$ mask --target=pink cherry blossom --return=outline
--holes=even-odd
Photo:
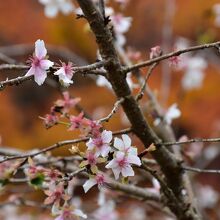
[[[61,110],[63,114],[65,114],[69,112],[71,108],[74,108],[77,103],[82,99],[78,98],[71,98],[69,92],[63,92],[63,99],[60,99],[55,102],[55,106],[62,108],[62,110]]]
[[[68,62],[68,64],[64,63],[62,63],[62,65],[54,74],[54,75],[58,75],[60,83],[66,87],[68,87],[70,83],[71,84],[74,82],[70,79],[72,79],[74,73],[73,71],[73,67],[71,62]]]
[[[65,200],[67,200],[71,198],[67,195],[65,193],[63,184],[56,185],[53,183],[54,184],[50,184],[49,190],[46,190],[44,191],[45,193],[48,197],[45,199],[44,204],[48,205],[53,203],[58,204],[59,204],[62,199]]]
[[[57,124],[59,117],[58,119],[58,115],[57,117],[53,112],[49,114],[47,114],[45,115],[44,122],[46,128],[48,128],[52,127],[52,126]]]
[[[156,58],[162,55],[162,50],[160,46],[154,46],[156,47],[152,47],[150,50],[150,59]]]
[[[85,122],[86,127],[85,132],[85,133],[89,134],[90,133],[93,137],[97,137],[100,136],[101,133],[100,130],[102,126],[98,121],[90,120],[91,119],[86,119]]]
[[[74,130],[79,128],[83,128],[82,127],[84,124],[84,115],[82,111],[78,116],[70,116],[70,121],[71,125],[69,129],[70,130]]]
[[[103,174],[100,173],[98,174],[94,177],[92,177],[84,183],[83,187],[85,192],[86,193],[87,193],[89,189],[93,187],[93,186],[97,184],[99,188],[100,187],[104,185],[105,182],[106,184],[106,180]]]
[[[134,172],[131,166],[131,164],[136,164],[134,165],[140,166],[141,164],[141,162],[138,156],[130,154],[127,155],[123,152],[117,151],[115,154],[114,160],[113,158],[105,167],[109,169],[110,167],[114,173],[115,179],[118,179],[120,174],[121,173],[123,177],[134,176]]]
[[[86,144],[88,148],[88,150],[93,150],[95,151],[97,155],[102,155],[100,156],[106,157],[110,151],[111,150],[110,143],[112,139],[112,132],[110,131],[104,130],[99,137],[94,138],[90,138],[90,139]]]
[[[31,63],[31,67],[25,76],[32,76],[33,74],[35,82],[39,85],[42,85],[44,82],[47,76],[47,74],[46,70],[53,66],[54,63],[47,59],[46,60],[47,51],[43,40],[37,40],[35,43],[35,52],[33,56],[34,57],[30,59]]]

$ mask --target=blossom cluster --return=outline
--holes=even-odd
[[[47,72],[54,64],[55,63],[47,59],[47,50],[45,46],[45,44],[43,40],[38,39],[35,43],[35,51],[33,56],[29,61],[31,66],[27,73],[26,72],[26,76],[34,76],[35,81],[38,85],[42,85],[45,81],[47,77]],[[68,87],[69,85],[73,83],[72,78],[74,73],[72,63],[69,62],[68,64],[62,62],[60,68],[59,66],[57,70],[55,70],[54,75],[58,75],[60,83],[64,86]]]

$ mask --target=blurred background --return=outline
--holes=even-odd
[[[83,19],[76,20],[76,14],[65,15],[59,14],[56,18],[50,19],[44,15],[44,7],[36,0],[12,0],[4,1],[0,0],[0,52],[22,63],[26,62],[34,50],[34,42],[38,39],[44,39],[50,58],[57,61],[71,61],[77,65],[95,62],[97,51],[94,37]],[[164,53],[172,51],[184,43],[190,46],[218,41],[220,36],[220,28],[218,22],[218,12],[213,6],[220,2],[216,0],[203,1],[199,0],[156,0],[130,0],[125,8],[121,8],[113,2],[113,7],[118,10],[126,16],[132,17],[132,25],[126,36],[125,50],[132,50],[137,52],[138,60],[145,60],[149,59],[150,48],[160,45]],[[199,137],[203,138],[220,137],[220,66],[218,50],[210,49],[189,54],[188,59],[202,59],[202,64],[196,64],[200,66],[194,71],[202,71],[203,79],[195,88],[184,88],[183,82],[188,70],[186,67],[180,68],[171,67],[168,61],[162,62],[156,69],[149,80],[149,84],[161,103],[165,112],[171,104],[176,103],[181,111],[181,117],[172,122],[177,139],[184,135],[193,138]],[[20,86],[9,87],[0,93],[0,136],[4,147],[8,146],[24,150],[46,147],[58,141],[77,137],[77,133],[70,132],[62,125],[46,130],[38,116],[43,116],[48,113],[55,100],[61,97],[60,93],[50,81],[40,87],[32,81],[27,81]],[[76,75],[74,79],[74,83],[69,90],[70,94],[75,97],[81,97],[81,104],[86,111],[96,119],[103,117],[110,112],[115,101],[112,91],[107,88],[97,86],[95,77],[87,77]],[[203,174],[194,176],[202,187],[198,197],[200,201],[211,199],[207,204],[201,204],[205,208],[207,216],[211,213],[212,219],[220,219],[219,211],[213,209],[219,206],[219,187],[220,176]],[[198,167],[214,169],[220,169],[219,144],[206,145],[194,144],[184,148],[189,157],[189,163]],[[106,125],[107,129],[116,130],[130,126],[120,110]],[[0,80],[10,79],[26,73],[21,71],[0,71]],[[65,153],[66,149],[58,154]]]

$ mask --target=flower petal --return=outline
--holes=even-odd
[[[131,146],[131,140],[129,136],[125,134],[123,134],[122,137],[125,147],[128,148]]]
[[[40,67],[45,70],[46,70],[53,66],[54,64],[55,63],[49,60],[44,59],[46,60],[41,60],[40,63]]]
[[[123,170],[121,171],[123,176],[125,177],[130,176],[134,176],[134,172],[131,166],[129,165],[127,166],[121,169]]]
[[[87,215],[83,213],[80,209],[75,209],[73,212],[74,215],[81,217],[85,219],[87,219]]]
[[[106,144],[104,144],[101,149],[101,153],[102,157],[106,157],[110,151],[112,149]]]
[[[112,139],[112,132],[110,131],[104,130],[101,135],[102,139],[104,143],[110,143]]]
[[[89,189],[93,187],[93,186],[97,184],[96,180],[94,179],[90,179],[86,181],[83,186],[85,193],[87,193]]]
[[[137,156],[136,156],[129,154],[127,157],[128,162],[132,164],[134,164],[138,166],[141,166],[141,161],[139,157]]]
[[[114,168],[116,169],[112,169],[114,175],[116,180],[118,179],[121,172],[121,169],[119,168]]]
[[[28,71],[25,76],[30,76],[35,74],[35,67],[31,67]]]
[[[38,59],[41,59],[45,57],[47,53],[47,51],[45,47],[44,41],[39,39],[35,42],[35,54]]]
[[[121,151],[125,150],[124,149],[124,143],[121,139],[116,137],[114,140],[114,147]]]
[[[47,76],[47,75],[46,71],[39,68],[36,68],[35,70],[34,79],[35,81],[39,86],[43,84]]]

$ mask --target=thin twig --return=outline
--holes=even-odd
[[[113,108],[111,112],[105,117],[97,121],[102,122],[108,122],[110,119],[116,112],[119,107],[119,106],[124,100],[124,98],[119,99],[117,102],[116,101]]]
[[[151,68],[149,68],[143,83],[136,97],[136,101],[138,101],[143,97],[146,87],[146,83],[147,85],[148,80],[156,66],[157,66],[157,63],[153,63],[155,64],[151,64],[153,65],[149,67]]]
[[[186,166],[182,166],[183,169],[187,171],[190,171],[200,173],[205,173],[216,174],[220,174],[220,168],[219,170],[211,169],[203,169],[190,167]]]
[[[40,154],[46,153],[46,152],[54,150],[60,148],[60,147],[74,144],[88,141],[89,139],[89,137],[84,137],[86,138],[82,138],[71,140],[67,140],[58,142],[55,144],[38,151],[39,152],[36,152],[24,154],[13,156],[3,156],[3,158],[4,159],[0,160],[0,163],[2,163],[6,161],[25,158],[32,157],[34,157]],[[114,132],[113,131],[113,135],[116,135],[128,133],[132,131],[131,127],[126,129],[121,130]]]
[[[199,142],[206,143],[216,143],[220,142],[220,138],[211,138],[207,139],[201,138],[193,138],[195,139],[191,139],[184,141],[170,142],[158,143],[157,145],[171,146],[172,145],[180,145],[194,143],[201,143]]]
[[[152,59],[136,64],[129,67],[125,67],[123,71],[125,73],[127,73],[140,68],[152,65],[153,64],[169,58],[171,57],[178,56],[184,53],[200,50],[208,48],[215,48],[219,49],[220,45],[220,41],[212,43],[209,44],[206,44],[195,46],[180,50],[169,53],[156,58]]]

